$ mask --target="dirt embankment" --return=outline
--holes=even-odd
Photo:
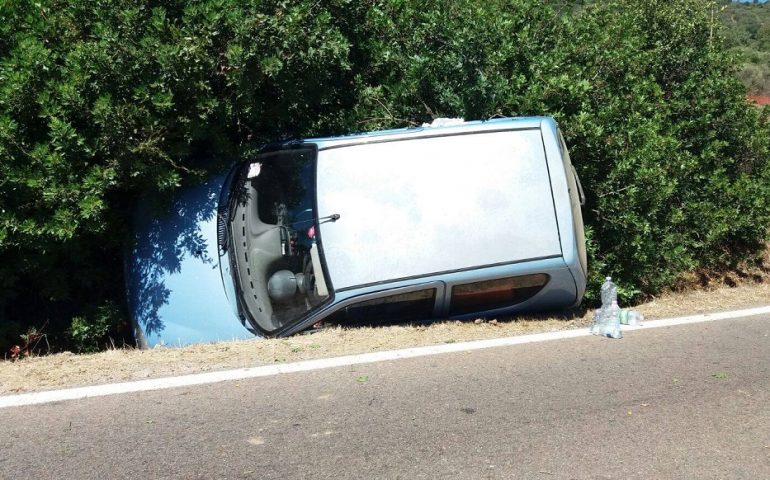
[[[328,328],[315,333],[282,339],[256,340],[197,345],[181,348],[157,348],[147,351],[119,349],[88,355],[61,354],[28,358],[16,362],[0,361],[0,395],[44,390],[69,386],[89,385],[245,367],[411,347],[509,336],[584,327],[590,324],[590,313],[557,316],[519,317],[471,322],[444,321],[425,326],[401,326],[344,328]],[[770,282],[679,294],[669,294],[635,307],[649,320],[770,304]]]

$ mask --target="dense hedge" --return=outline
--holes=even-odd
[[[122,265],[130,212],[137,196],[145,192],[169,192],[221,168],[222,159],[249,158],[263,141],[415,124],[437,116],[461,116],[472,119],[503,115],[554,115],[561,123],[588,195],[586,214],[592,258],[591,289],[603,274],[616,275],[626,295],[653,293],[672,285],[681,274],[699,269],[723,269],[754,258],[763,245],[770,219],[768,118],[748,105],[708,3],[696,0],[642,2],[615,0],[588,7],[575,16],[558,16],[542,2],[519,0],[481,2],[469,0],[281,1],[211,0],[185,1],[73,0],[19,1],[0,5],[0,349],[17,340],[18,332],[44,325],[61,345],[85,349],[102,345],[105,333],[117,334],[124,323]]]

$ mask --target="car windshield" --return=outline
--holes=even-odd
[[[322,270],[316,236],[318,227],[315,206],[314,172],[316,152],[314,148],[298,147],[263,153],[252,162],[245,165],[236,182],[230,220],[230,238],[233,254],[234,275],[240,296],[240,306],[253,325],[264,333],[270,334],[295,323],[328,298],[329,292]]]

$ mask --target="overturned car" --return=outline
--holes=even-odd
[[[177,345],[239,338],[292,335],[321,321],[415,321],[436,318],[464,318],[570,307],[582,301],[587,271],[582,215],[583,192],[556,122],[547,116],[467,122],[289,142],[265,148],[255,160],[234,166],[230,172],[179,194],[166,214],[158,215],[145,207],[138,210],[134,245],[127,262],[127,290],[138,346],[147,347],[158,344]]]

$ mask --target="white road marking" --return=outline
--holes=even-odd
[[[378,352],[257,367],[119,383],[4,396],[0,396],[0,408],[32,405],[110,395],[184,387],[315,370],[451,353],[580,337],[591,335],[586,328],[500,338]],[[623,332],[739,318],[766,314],[770,314],[770,306],[756,308],[649,321],[637,326],[622,326]]]

